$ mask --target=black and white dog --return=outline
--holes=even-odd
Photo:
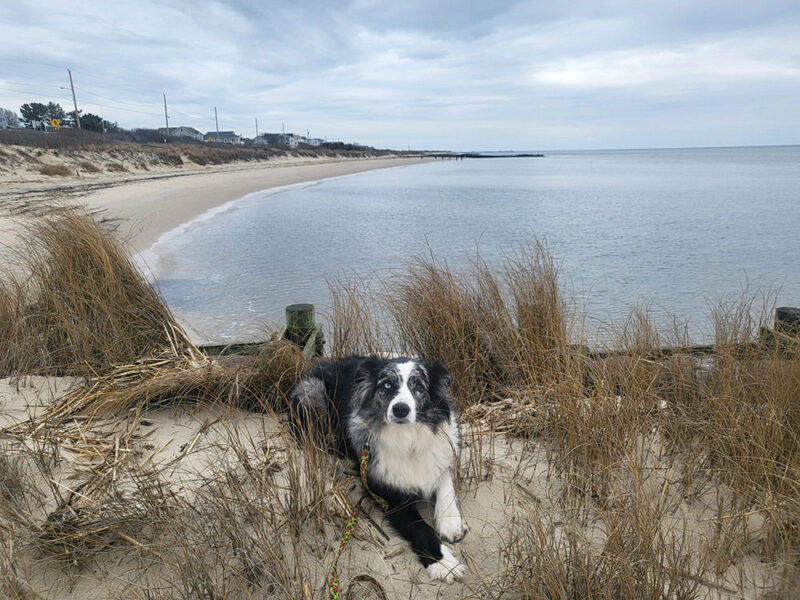
[[[457,542],[466,534],[467,527],[458,508],[452,475],[460,451],[460,433],[456,409],[450,394],[450,375],[440,362],[427,363],[405,358],[350,357],[342,360],[319,362],[303,374],[291,392],[293,430],[298,434],[310,433],[317,439],[327,439],[329,448],[358,463],[364,444],[369,443],[371,455],[367,469],[367,483],[371,491],[389,504],[386,516],[395,529],[409,542],[420,561],[432,578],[449,581],[464,575],[466,569],[442,541]],[[416,506],[418,500],[434,500],[434,529],[421,518]]]

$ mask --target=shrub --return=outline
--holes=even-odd
[[[93,163],[89,161],[84,160],[79,162],[78,165],[81,169],[87,172],[94,173],[102,172],[100,171],[102,170]]]
[[[68,176],[72,174],[71,169],[67,165],[61,164],[45,164],[38,170],[41,174],[49,176]]]

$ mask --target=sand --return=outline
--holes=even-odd
[[[468,570],[462,581],[451,583],[430,580],[405,541],[395,534],[378,508],[368,502],[354,536],[339,563],[343,584],[358,573],[377,577],[390,597],[452,600],[483,597],[518,598],[499,589],[521,589],[507,579],[513,571],[525,573],[537,553],[552,558],[572,543],[601,552],[608,529],[590,505],[580,509],[564,501],[565,485],[540,439],[509,438],[478,423],[465,425],[458,488],[459,504],[470,529],[464,540],[449,545]],[[130,507],[139,492],[131,476],[164,482],[175,504],[191,508],[193,521],[205,520],[213,538],[217,520],[226,534],[244,536],[251,526],[243,521],[224,523],[242,502],[260,515],[256,531],[270,512],[287,515],[290,473],[306,478],[310,468],[287,433],[286,417],[238,410],[220,405],[212,406],[181,405],[143,410],[94,427],[89,438],[109,440],[107,432],[126,441],[105,451],[130,457],[114,468],[113,501]],[[0,546],[0,561],[11,558],[15,567],[9,580],[16,588],[36,593],[14,597],[82,599],[93,598],[195,597],[185,578],[206,583],[226,597],[270,598],[265,575],[259,575],[255,584],[242,589],[231,583],[221,566],[235,574],[242,557],[235,551],[206,555],[201,547],[176,547],[174,557],[165,557],[156,532],[143,531],[115,539],[84,563],[65,564],[58,554],[46,556],[23,545]],[[329,514],[321,528],[311,519],[301,527],[293,552],[288,528],[273,542],[284,546],[305,585],[304,598],[321,598],[345,520],[341,514]],[[758,558],[756,548],[722,573],[694,576],[697,598],[754,600],[779,583],[778,573]],[[80,382],[72,378],[29,377],[0,379],[0,430],[19,420],[28,420]],[[79,439],[68,434],[57,464],[37,486],[41,490],[30,516],[40,520],[59,507],[57,499],[79,488],[87,472],[100,468],[101,451],[81,452]],[[693,499],[682,499],[676,489],[675,508],[662,517],[663,535],[683,535],[693,553],[703,552],[715,529],[715,490]],[[324,459],[326,497],[341,489],[353,505],[359,500],[362,489],[346,464],[330,456]],[[266,499],[253,488],[230,489],[219,504],[204,489],[222,476],[260,481],[270,473],[276,473],[277,497]],[[663,502],[671,470],[656,470],[646,492],[650,502]],[[0,456],[17,457],[11,437],[0,436]],[[201,557],[211,561],[195,571],[185,561]],[[269,547],[250,548],[252,561],[269,553]],[[28,459],[25,465],[30,474],[44,469]],[[421,506],[422,517],[430,519],[430,512]],[[537,523],[544,537],[536,539]],[[33,454],[38,446],[26,441]],[[180,526],[195,531],[185,520]],[[758,536],[758,522],[751,535]]]

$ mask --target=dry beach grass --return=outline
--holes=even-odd
[[[395,598],[689,599],[696,598],[792,598],[798,586],[800,530],[800,345],[789,340],[769,344],[758,332],[770,311],[758,311],[749,297],[714,308],[717,338],[712,356],[661,350],[686,345],[679,332],[664,335],[642,311],[633,311],[605,355],[590,354],[579,343],[581,317],[559,290],[556,265],[546,245],[532,244],[494,271],[478,259],[467,272],[455,272],[432,257],[420,258],[397,280],[333,284],[332,355],[384,351],[444,360],[454,375],[454,391],[465,420],[465,447],[460,466],[460,498],[471,532],[456,548],[470,569],[464,581],[449,585],[430,582],[370,502],[342,563],[343,576],[366,572],[380,579]],[[11,598],[320,598],[347,511],[360,499],[360,485],[346,466],[311,444],[294,441],[285,428],[286,392],[306,362],[293,346],[274,340],[265,344],[257,361],[224,362],[204,356],[182,333],[164,303],[129,262],[125,251],[85,215],[67,212],[37,224],[21,254],[29,259],[30,279],[8,273],[0,291],[0,505],[0,595]]]

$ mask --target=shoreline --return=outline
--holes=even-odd
[[[329,176],[318,179],[304,180],[289,184],[269,187],[251,192],[239,197],[216,204],[204,211],[194,215],[188,220],[160,233],[157,239],[150,245],[136,250],[133,258],[139,268],[151,281],[155,281],[160,274],[159,259],[162,245],[168,245],[181,237],[198,225],[205,223],[224,213],[236,210],[249,201],[255,201],[273,196],[294,189],[301,189],[315,185],[319,183],[348,177],[379,168],[387,169],[410,166],[406,164],[387,165],[373,169]]]
[[[117,233],[135,253],[142,255],[166,235],[209,214],[213,216],[227,205],[243,200],[246,196],[305,183],[310,183],[378,169],[419,164],[430,161],[422,158],[394,158],[346,159],[313,163],[284,163],[234,170],[197,173],[178,173],[173,177],[127,182],[119,186],[107,187],[82,196],[78,199],[101,220],[118,223]],[[131,198],[139,198],[135,205],[131,205]]]
[[[13,255],[25,230],[25,224],[60,207],[83,207],[128,248],[131,255],[141,264],[141,254],[151,248],[163,235],[195,220],[208,212],[252,194],[288,186],[319,181],[378,169],[421,164],[433,160],[429,158],[388,156],[371,158],[294,157],[253,163],[235,163],[200,169],[152,169],[146,173],[136,173],[120,179],[103,174],[98,177],[71,177],[56,181],[36,176],[27,179],[0,174],[0,182],[5,189],[0,195],[0,261],[15,272],[18,262]]]

